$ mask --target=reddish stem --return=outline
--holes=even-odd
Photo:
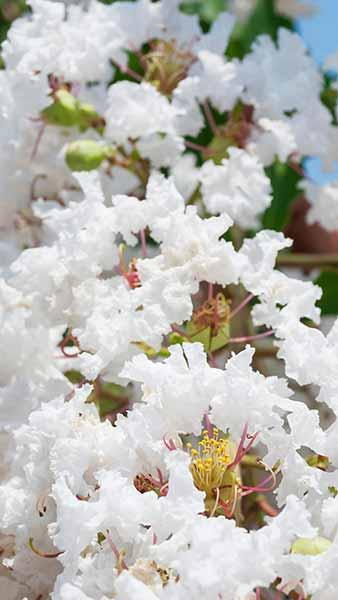
[[[213,297],[213,285],[212,283],[208,283],[208,301],[211,301]]]
[[[145,258],[147,257],[147,251],[146,236],[145,231],[143,228],[140,232],[140,237],[142,253],[142,257]]]
[[[206,118],[211,130],[216,137],[218,134],[218,128],[213,116],[211,109],[207,100],[203,103],[203,107]]]
[[[203,154],[209,154],[210,152],[211,151],[207,148],[201,145],[194,142],[188,141],[190,140],[185,140],[185,144],[187,148],[190,148],[197,151],[202,153]]]
[[[44,122],[41,126],[34,144],[31,155],[30,160],[33,160],[36,156],[38,149],[39,146],[46,127],[46,125]]]
[[[254,297],[254,294],[249,294],[235,309],[231,312],[229,316],[229,320],[230,320],[242,310]]]
[[[143,82],[143,77],[140,75],[135,71],[129,67],[120,65],[118,62],[111,58],[111,61],[114,65],[116,67],[123,73],[127,74],[128,75],[132,78],[139,82]]]
[[[274,334],[274,330],[269,330],[269,331],[259,334],[252,336],[247,336],[232,338],[230,338],[229,343],[241,343],[253,341],[264,338],[270,336]]]

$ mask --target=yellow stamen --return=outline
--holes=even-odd
[[[201,441],[199,442],[197,450],[188,445],[188,450],[192,459],[191,461],[190,468],[195,485],[199,490],[204,491],[209,495],[216,489],[222,485],[223,477],[228,465],[231,463],[230,448],[229,440],[224,438],[219,438],[219,432],[217,428],[213,428],[213,437],[209,437],[207,430],[203,431],[203,436]]]

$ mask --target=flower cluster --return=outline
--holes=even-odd
[[[321,188],[304,178],[302,158],[316,156],[329,168],[338,158],[337,116],[323,102],[323,76],[296,33],[280,28],[276,42],[266,35],[259,36],[243,59],[226,53],[237,18],[247,17],[254,3],[235,1],[205,30],[196,16],[182,12],[179,0],[65,3],[46,0],[29,0],[30,10],[14,21],[2,46],[4,69],[0,70],[1,190],[0,301],[2,361],[0,367],[0,419],[4,461],[0,487],[0,596],[6,600],[186,600],[256,600],[269,593],[314,600],[336,600],[338,592],[337,558],[338,554],[338,411],[337,344],[338,320],[326,336],[319,327],[321,288],[302,273],[298,279],[278,267],[278,260],[293,243],[279,231],[262,228],[262,216],[274,201],[275,191],[269,174],[274,166],[296,170],[310,207],[306,218],[332,231],[338,229],[338,185],[334,183]],[[279,0],[275,10],[292,17],[309,9],[309,3]],[[315,408],[298,393],[303,385],[318,390]],[[322,423],[322,407],[330,413],[330,422]]]

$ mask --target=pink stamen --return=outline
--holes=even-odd
[[[223,509],[225,516],[230,519],[233,515],[236,503],[237,495],[237,493],[235,493],[234,496],[234,498],[231,509],[228,508],[230,503],[230,501],[224,502],[220,497],[219,499],[219,503]],[[223,486],[226,487],[228,486]]]
[[[238,456],[236,456],[234,461],[229,466],[233,467],[238,465],[241,461],[244,455],[250,450],[251,446],[255,443],[256,439],[259,434],[258,430],[251,438],[251,439],[247,446],[242,446],[242,448],[239,448]]]
[[[165,436],[162,437],[163,441],[168,450],[171,451],[177,450],[177,447],[174,441],[170,437],[168,441],[166,440]]]
[[[276,478],[274,474],[275,473],[270,473],[270,475],[262,481],[259,485],[255,486],[240,486],[242,490],[246,490],[240,495],[245,496],[254,492],[265,492],[265,493],[273,490],[276,484]],[[272,483],[269,487],[264,487],[264,485],[268,483],[272,478]]]
[[[159,492],[161,496],[166,496],[168,493],[168,485],[170,484],[166,483],[160,488]]]
[[[269,330],[269,331],[259,334],[252,336],[246,336],[242,337],[230,338],[229,343],[241,343],[253,341],[270,336],[274,334],[274,330]]]
[[[205,413],[204,418],[205,425],[205,429],[206,429],[210,438],[213,437],[213,428],[208,415],[209,414]]]
[[[146,236],[145,231],[143,228],[140,232],[140,236],[142,253],[142,257],[145,258],[147,257],[147,251]]]
[[[118,562],[119,560],[122,567],[122,568],[127,570],[128,568],[124,560],[122,559],[121,561],[121,554],[118,550],[112,539],[109,531],[107,529],[107,533],[106,538],[113,553],[117,560]]]
[[[237,465],[239,461],[239,457],[243,456],[242,451],[243,453],[244,444],[248,431],[248,423],[245,423],[243,430],[234,460],[229,466],[231,467],[232,465],[236,466]]]
[[[157,536],[155,532],[153,532],[152,544],[155,545],[157,544]]]
[[[239,313],[254,297],[254,294],[249,294],[235,309],[231,312],[229,316],[229,320],[231,319]]]
[[[118,62],[111,58],[111,61],[114,65],[116,67],[123,73],[128,75],[132,78],[139,82],[143,82],[143,77],[140,75],[135,71],[129,67],[120,65]]]
[[[159,478],[160,485],[163,486],[164,482],[165,483],[162,472],[161,471],[157,466],[156,470],[158,474]]]
[[[248,424],[246,424],[243,431],[239,445],[237,451],[235,458],[231,464],[227,468],[233,468],[237,466],[241,461],[244,455],[250,450],[260,432],[256,432],[253,436],[247,434]],[[244,447],[244,439],[250,439],[250,442]]]
[[[162,484],[161,483],[161,482],[157,480],[149,474],[144,476],[147,481],[155,488],[160,488]]]
[[[248,422],[244,426],[243,430],[238,447],[235,457],[232,463],[227,468],[232,468],[237,466],[245,454],[246,454],[253,444],[258,435],[259,431],[252,436],[248,434]],[[244,443],[246,439],[251,439],[248,445],[244,447]]]
[[[261,509],[264,513],[271,517],[276,517],[279,513],[279,511],[269,504],[267,500],[265,498],[261,498],[257,500],[257,503]]]
[[[261,599],[260,588],[256,588],[255,592],[256,598],[256,600],[260,600]]]

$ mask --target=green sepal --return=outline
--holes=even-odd
[[[100,134],[103,134],[105,124],[103,119],[91,104],[87,103],[79,103],[78,108],[78,126],[81,131],[85,131],[90,128],[96,129]]]
[[[231,324],[227,323],[220,327],[218,334],[215,336],[211,336],[211,338],[210,351],[213,352],[218,350],[224,347],[228,344],[230,337],[230,325]]]
[[[189,321],[186,326],[186,332],[190,342],[198,342],[202,343],[206,352],[210,352],[211,336],[211,327],[206,327],[202,329],[197,326],[193,321]]]
[[[187,337],[177,332],[173,332],[168,335],[168,346],[178,344],[182,345],[184,343],[189,341]]]
[[[153,358],[159,356],[164,357],[166,358],[170,356],[170,351],[165,347],[161,347],[159,351],[156,350],[147,344],[143,342],[131,342],[135,345],[146,354],[149,358]]]
[[[329,465],[329,460],[327,456],[316,454],[312,454],[307,460],[307,464],[311,467],[317,468],[326,471]]]
[[[67,378],[72,384],[78,384],[83,383],[83,382],[85,379],[81,372],[80,372],[73,369],[70,370],[65,372],[64,374]]]
[[[64,126],[68,127],[77,125],[78,121],[78,101],[71,93],[64,89],[60,89],[54,93],[54,102],[42,110],[41,114],[44,121],[51,125]]]
[[[220,165],[223,159],[228,158],[228,148],[236,144],[231,138],[223,136],[215,136],[212,140],[208,146],[208,157],[211,158],[216,165]]]
[[[97,542],[100,546],[105,541],[106,537],[102,532],[98,532],[97,537]]]
[[[193,321],[189,321],[186,327],[186,331],[190,342],[198,342],[202,343],[206,352],[213,352],[218,350],[222,348],[228,344],[230,337],[230,327],[228,322],[220,326],[218,332],[214,337],[212,334],[212,330],[210,326],[202,329],[199,329]]]

